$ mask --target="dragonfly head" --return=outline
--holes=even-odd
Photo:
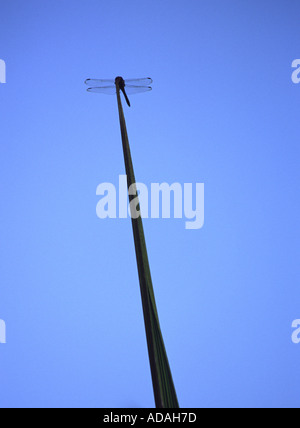
[[[115,83],[118,87],[119,85],[120,90],[121,89],[123,88],[124,90],[125,84],[124,79],[122,77],[118,76],[117,78],[116,76]]]

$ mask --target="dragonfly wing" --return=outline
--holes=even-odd
[[[105,87],[114,85],[115,84],[115,80],[113,79],[88,79],[84,82],[89,86],[93,86],[100,87],[105,86]]]
[[[129,95],[146,92],[152,90],[152,88],[148,86],[142,86],[126,85],[125,88],[127,94]]]
[[[116,93],[116,89],[115,85],[110,85],[112,86],[95,87],[91,87],[87,89],[88,92],[101,93],[105,94],[112,95]]]
[[[138,79],[125,79],[125,85],[140,86],[148,86],[152,84],[153,82],[154,81],[150,78],[140,78]]]

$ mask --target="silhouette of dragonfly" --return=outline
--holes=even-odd
[[[151,91],[152,87],[148,86],[154,81],[150,78],[128,79],[125,80],[121,77],[116,77],[116,80],[110,79],[87,79],[84,83],[90,86],[87,91],[91,92],[107,94],[111,95],[116,93],[117,87],[121,90],[129,107],[130,107],[130,102],[127,95]]]

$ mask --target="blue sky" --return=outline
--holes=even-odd
[[[300,57],[299,36],[300,2],[271,0],[238,2],[225,0],[99,1],[2,0],[0,21],[0,56],[7,64],[7,84],[0,84],[0,183],[0,317],[7,326],[7,344],[0,344],[0,407],[150,407],[154,405],[130,219],[99,220],[96,215],[96,187],[103,182],[118,183],[118,176],[125,173],[115,97],[86,93],[85,78],[150,77],[154,80],[152,92],[131,97],[132,108],[124,107],[137,180],[149,185],[153,182],[205,183],[205,226],[199,230],[185,230],[185,219],[146,219],[144,225],[160,321],[181,407],[299,407],[300,346],[291,342],[292,321],[300,318],[299,261],[299,136],[300,86],[291,83],[292,61]]]

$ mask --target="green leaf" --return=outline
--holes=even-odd
[[[138,270],[143,310],[147,342],[155,402],[157,408],[179,408],[179,406],[165,347],[159,321],[152,282],[144,233],[141,216],[135,219],[131,215]],[[122,141],[127,178],[128,190],[131,185],[136,183],[131,155],[124,114],[119,90],[117,86],[117,95],[119,114]],[[129,195],[129,201],[138,197],[137,193],[134,195]]]

